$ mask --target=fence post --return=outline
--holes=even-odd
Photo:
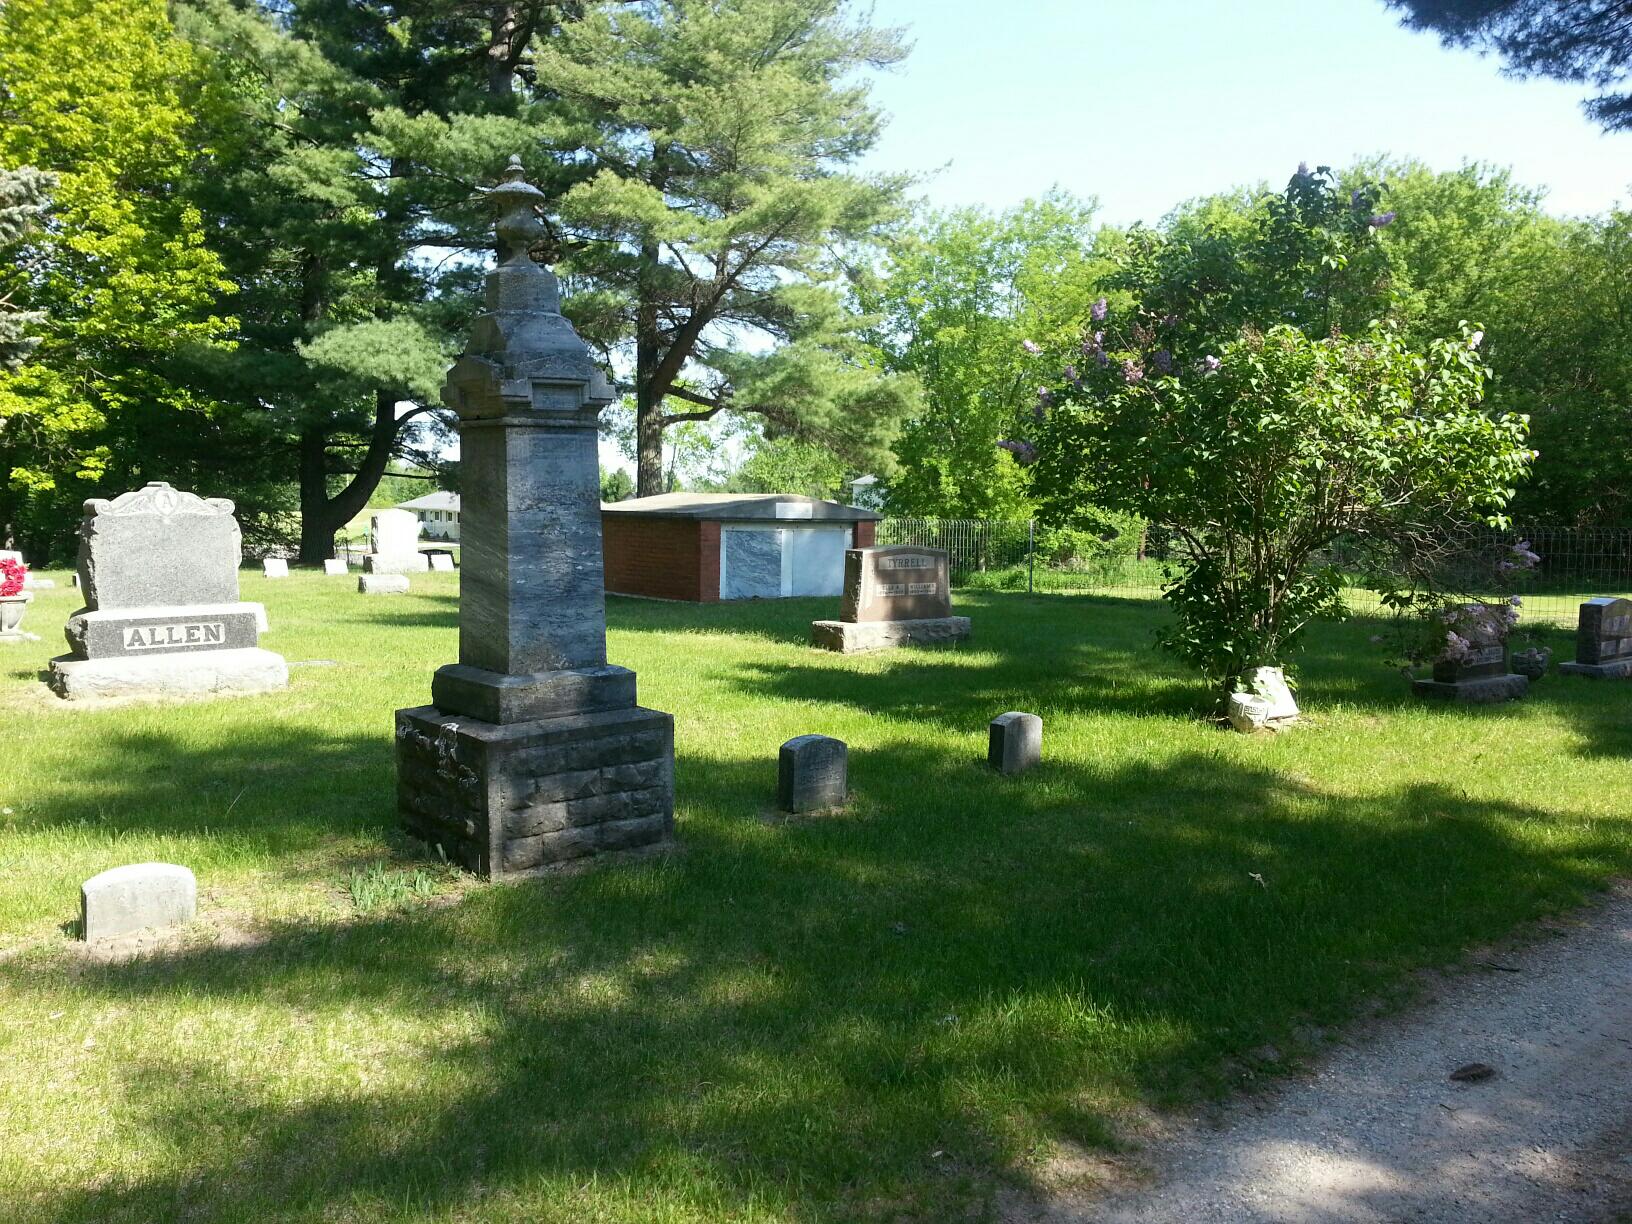
[[[1028,595],[1034,594],[1034,590],[1035,520],[1028,520]]]

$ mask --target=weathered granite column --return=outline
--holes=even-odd
[[[672,718],[637,706],[635,673],[606,663],[597,430],[598,411],[614,398],[610,385],[560,310],[557,279],[527,254],[543,228],[535,210],[543,195],[524,181],[519,161],[515,158],[490,196],[498,211],[498,265],[487,278],[486,303],[465,353],[449,371],[442,398],[459,413],[461,440],[461,593],[459,662],[439,668],[432,683],[432,705],[397,712],[398,810],[411,832],[437,844],[472,870],[496,876],[531,872],[586,855],[653,845],[672,838]]]

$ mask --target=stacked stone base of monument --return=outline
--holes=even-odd
[[[862,652],[912,644],[921,645],[947,644],[968,640],[971,630],[971,619],[962,615],[910,620],[851,622],[847,621],[816,621],[812,623],[812,642],[816,647],[844,653]]]
[[[396,732],[399,813],[409,830],[470,870],[493,878],[534,874],[595,855],[660,847],[673,839],[673,724],[671,715],[635,706],[498,724],[427,706],[397,711]]]
[[[130,607],[80,612],[69,618],[65,631],[72,653],[52,661],[47,682],[58,695],[68,700],[112,697],[251,693],[284,688],[289,676],[284,658],[257,646],[262,609],[252,602],[213,605]]]

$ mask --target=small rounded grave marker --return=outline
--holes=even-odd
[[[358,589],[360,593],[371,595],[395,595],[404,594],[409,591],[409,580],[407,575],[367,573],[359,576]]]
[[[194,873],[182,866],[159,863],[141,863],[113,868],[91,878],[82,885],[82,938],[87,942],[114,937],[145,929],[169,927],[190,921],[195,915],[197,888]]]
[[[801,813],[842,806],[847,798],[847,745],[838,739],[811,734],[797,737],[782,744],[779,754],[778,804],[781,810],[792,813]]]
[[[1004,774],[1019,774],[1038,764],[1041,758],[1042,721],[1039,716],[1025,712],[1011,711],[1000,715],[989,723],[988,765]]]

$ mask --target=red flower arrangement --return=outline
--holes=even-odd
[[[27,569],[23,564],[12,558],[0,558],[0,598],[16,596],[23,592]]]

